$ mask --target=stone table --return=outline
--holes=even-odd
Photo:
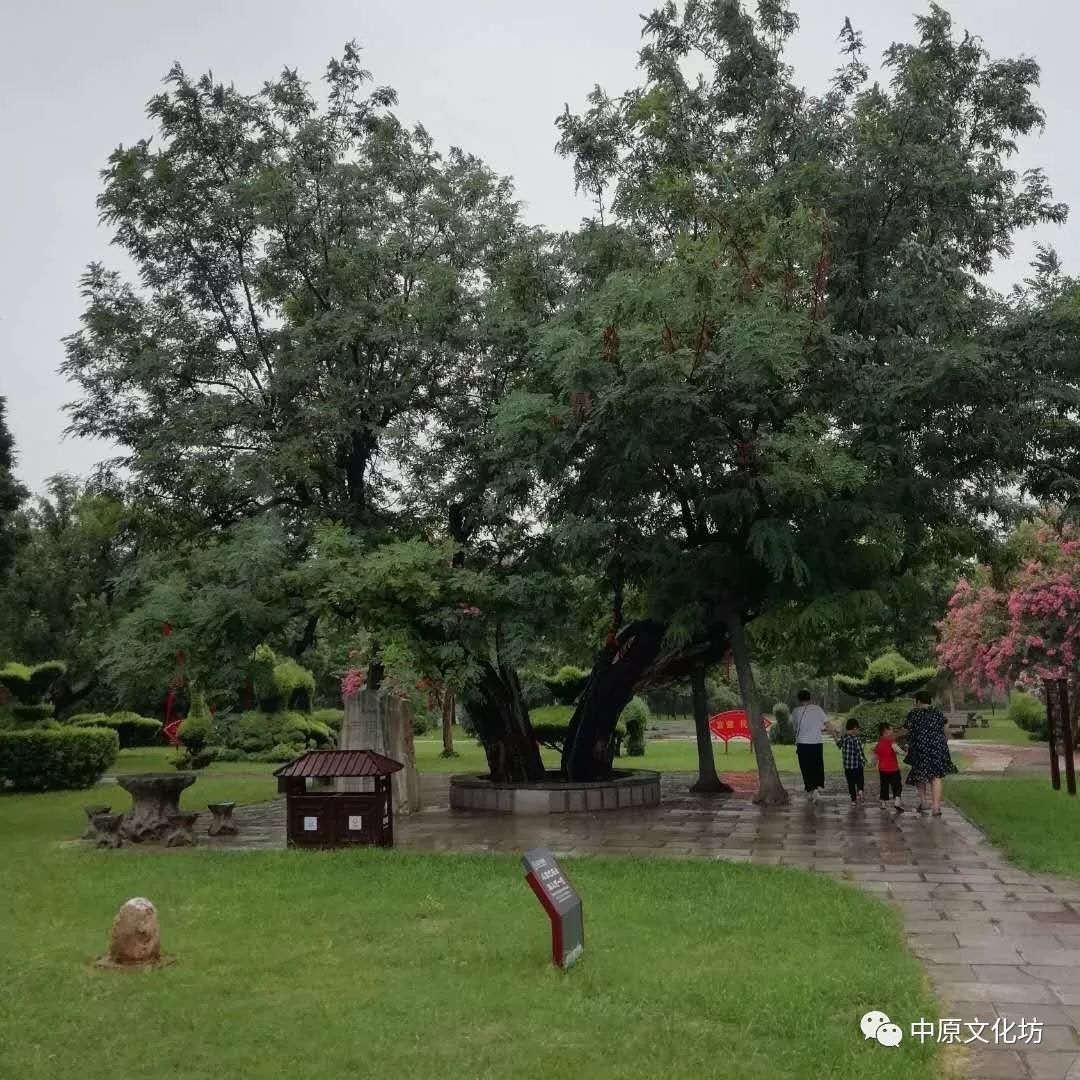
[[[173,833],[175,820],[181,816],[179,801],[182,792],[196,781],[198,775],[193,772],[176,772],[170,773],[119,775],[117,784],[132,796],[132,808],[124,817],[124,834],[134,842],[159,840]]]

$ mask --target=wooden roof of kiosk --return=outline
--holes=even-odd
[[[273,775],[279,778],[307,778],[322,779],[360,777],[387,777],[403,768],[403,764],[371,750],[316,750],[308,752],[276,770]]]

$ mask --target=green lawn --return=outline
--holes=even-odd
[[[945,795],[983,829],[991,840],[1003,849],[1011,860],[1022,868],[1080,877],[1080,796],[1070,797],[1065,791],[1065,780],[1062,776],[1062,791],[1053,791],[1047,778],[964,780],[946,780]]]
[[[80,831],[82,804],[107,792],[0,797],[0,893],[4,914],[0,946],[0,1037],[4,1077],[50,1080],[72,1074],[83,1080],[171,1080],[375,1077],[541,1078],[565,1074],[599,1079],[736,1075],[745,1080],[815,1077],[927,1080],[940,1074],[934,1046],[906,1042],[896,1052],[862,1040],[857,1019],[870,1008],[883,1008],[900,1023],[937,1015],[918,964],[902,947],[897,915],[854,888],[798,871],[708,862],[567,860],[567,869],[585,900],[587,943],[583,962],[565,976],[550,967],[547,925],[514,858],[425,856],[396,852],[266,853],[83,851],[54,843]],[[137,894],[159,905],[165,947],[179,963],[155,973],[119,974],[92,968],[118,904]],[[206,776],[190,791],[192,806],[214,795],[221,782]],[[266,781],[231,781],[229,795],[254,794]]]
[[[981,713],[990,720],[990,726],[986,728],[968,728],[965,732],[965,740],[1024,746],[1034,745],[1028,734],[1007,718],[1002,712],[992,716],[988,713]]]

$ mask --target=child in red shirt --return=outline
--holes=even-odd
[[[873,754],[879,771],[880,790],[879,794],[881,809],[888,809],[890,796],[894,807],[899,814],[905,810],[902,804],[902,783],[900,769],[896,754],[895,737],[892,727],[884,722],[879,728],[879,739],[875,746]]]

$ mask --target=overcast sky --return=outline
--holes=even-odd
[[[57,471],[85,473],[109,448],[61,436],[66,422],[61,407],[75,392],[57,373],[64,335],[75,329],[80,311],[78,277],[92,259],[123,265],[96,217],[99,173],[112,149],[153,133],[143,108],[174,59],[194,73],[207,70],[247,91],[289,65],[313,80],[350,37],[360,40],[376,82],[397,88],[405,120],[422,121],[441,146],[460,145],[514,178],[529,221],[555,228],[573,228],[588,208],[574,197],[569,165],[554,154],[554,119],[567,101],[575,108],[595,82],[616,93],[632,84],[640,31],[639,14],[651,0],[309,0],[187,0],[182,4],[152,0],[5,0],[0,56],[0,385],[19,455],[18,475],[36,490]],[[1061,0],[964,0],[945,5],[959,24],[982,36],[992,54],[1028,54],[1040,61],[1047,129],[1023,148],[1022,166],[1044,165],[1059,197],[1080,210],[1080,150],[1071,116],[1076,100],[1076,43],[1080,17]],[[802,27],[789,56],[802,82],[815,91],[824,85],[836,59],[836,37],[846,14],[864,34],[871,64],[891,41],[910,37],[914,15],[926,7],[910,0],[795,0]],[[1071,225],[1043,235],[1059,249],[1069,270],[1080,270],[1080,244]],[[1029,236],[994,279],[1002,288],[1021,275],[1032,250]]]

